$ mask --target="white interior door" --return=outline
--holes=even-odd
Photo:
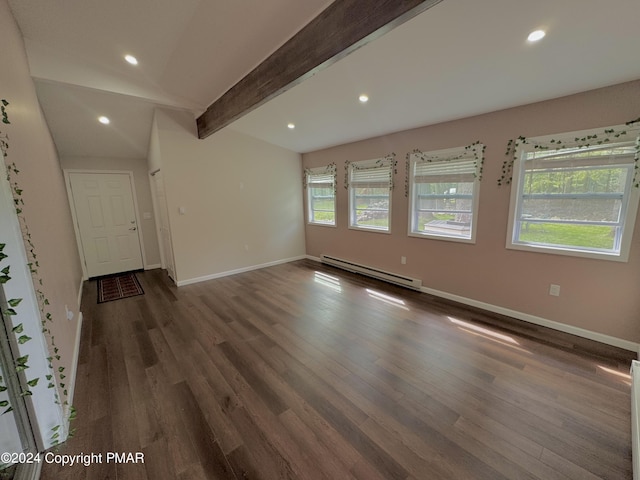
[[[73,172],[68,174],[80,241],[88,277],[93,277],[134,270],[143,269],[143,262],[130,174],[124,173],[79,173]]]
[[[168,211],[164,186],[164,181],[160,170],[153,175],[154,180],[155,194],[158,212],[159,222],[158,226],[161,246],[163,255],[164,267],[171,279],[175,280],[175,272],[174,261],[168,215]]]

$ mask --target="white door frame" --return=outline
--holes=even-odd
[[[155,185],[155,176],[161,169],[156,169],[148,174],[152,199],[152,204],[154,213],[154,217],[156,220],[156,234],[158,241],[160,253],[161,263],[161,268],[166,270],[166,263],[163,245],[161,235],[159,223],[160,219],[159,214],[159,208]]]
[[[141,226],[138,204],[133,171],[117,170],[102,170],[80,169],[64,169],[63,171],[69,204],[73,221],[74,230],[83,273],[83,279],[88,280],[88,276],[85,257],[80,236],[79,225],[76,213],[74,199],[72,192],[70,181],[70,174],[76,173],[83,174],[125,174],[129,176],[134,206],[134,213],[138,227],[138,236],[142,257],[143,267],[146,271],[148,265],[145,252],[143,234]]]
[[[167,209],[166,200],[166,189],[165,192],[165,205],[160,205],[157,195],[156,180],[155,175],[161,172],[161,168],[156,169],[156,170],[149,172],[149,177],[154,213],[156,221],[156,233],[160,250],[161,264],[161,268],[168,271],[167,266],[168,261],[166,257],[164,241],[162,237],[161,226],[162,218],[160,212],[162,208]],[[171,260],[174,277],[177,277],[175,261],[175,255],[173,255],[173,245],[169,246],[173,256]],[[177,282],[176,278],[168,277],[175,283]],[[168,225],[169,231],[169,235],[171,238],[171,230],[170,225]],[[168,216],[168,210],[167,213],[167,221],[169,221]],[[163,184],[164,182],[164,176],[163,178]]]

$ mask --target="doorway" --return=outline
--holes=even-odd
[[[85,275],[89,278],[142,269],[144,264],[143,260],[140,233],[138,226],[137,211],[131,172],[87,172],[65,171],[73,218]]]
[[[151,173],[153,180],[154,199],[156,204],[160,244],[163,263],[163,268],[166,269],[168,276],[175,282],[176,282],[174,260],[171,239],[168,210],[165,192],[164,181],[161,169]]]

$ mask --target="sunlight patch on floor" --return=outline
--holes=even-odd
[[[598,368],[605,372],[618,377],[624,379],[624,383],[628,385],[631,385],[631,375],[623,372],[599,365],[598,364]]]
[[[485,327],[479,326],[469,322],[461,320],[448,316],[449,321],[457,325],[460,330],[470,334],[484,338],[492,341],[526,353],[531,355],[531,352],[518,346],[521,344],[512,337],[495,331]]]
[[[512,344],[519,345],[519,342],[514,339],[510,336],[496,332],[490,329],[476,325],[472,323],[460,320],[449,316],[448,319],[453,323],[460,326],[465,328],[482,334],[487,335],[493,338],[501,340]]]
[[[395,297],[370,289],[366,289],[366,290],[370,297],[393,306],[406,310],[410,310],[405,305],[404,301]]]
[[[315,282],[327,287],[339,293],[343,292],[340,283],[340,278],[336,277],[320,272],[316,271],[315,273],[314,280]]]

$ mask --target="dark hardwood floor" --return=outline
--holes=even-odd
[[[551,330],[483,312],[307,261],[300,261],[183,287],[175,288],[160,269],[137,274],[146,295],[97,305],[95,282],[86,282],[83,301],[84,322],[75,400],[78,412],[75,436],[58,449],[58,454],[144,452],[144,464],[106,463],[68,467],[44,466],[42,479],[332,479],[386,480],[391,479],[631,479],[629,366],[634,354]]]

